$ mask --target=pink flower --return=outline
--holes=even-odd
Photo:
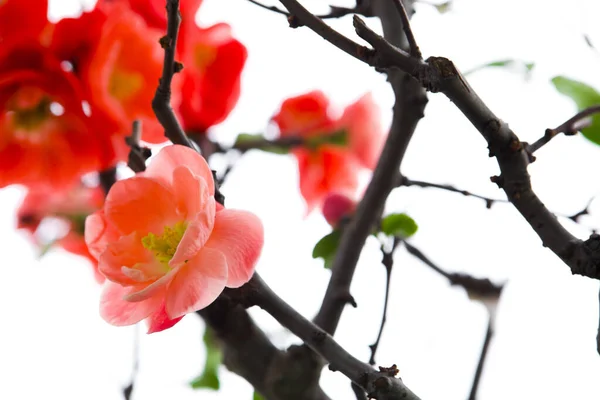
[[[217,208],[214,196],[215,187],[211,170],[204,159],[196,152],[183,146],[173,145],[161,150],[143,174],[115,183],[106,199],[104,209],[87,218],[85,230],[87,243],[92,254],[99,256],[99,270],[107,279],[101,299],[100,314],[109,323],[119,326],[130,325],[147,318],[150,334],[174,326],[185,314],[204,308],[213,302],[226,287],[234,288],[243,285],[251,278],[263,244],[263,228],[259,219],[250,212]]]

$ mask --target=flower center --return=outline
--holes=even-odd
[[[109,93],[118,100],[126,101],[133,97],[143,86],[143,77],[137,73],[131,73],[117,69],[111,75],[109,83]]]
[[[146,236],[142,238],[142,245],[147,249],[153,252],[154,257],[163,265],[167,265],[174,255],[187,227],[187,222],[178,222],[172,227],[167,226],[165,227],[162,235],[158,236],[152,233],[150,233]]]

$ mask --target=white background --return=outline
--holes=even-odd
[[[508,282],[499,306],[497,330],[484,372],[479,399],[569,399],[592,400],[600,399],[600,357],[595,350],[598,321],[598,282],[574,275],[547,249],[511,205],[499,204],[486,211],[482,201],[432,189],[405,188],[395,191],[388,201],[388,210],[409,212],[421,226],[413,242],[444,268]],[[97,316],[99,289],[85,261],[55,250],[39,261],[26,237],[15,230],[15,209],[24,193],[19,187],[0,191],[0,253],[2,257],[0,288],[0,399],[121,399],[121,388],[129,382],[135,327],[117,328],[108,325]],[[600,88],[600,55],[587,48],[582,36],[585,32],[600,46],[599,5],[596,1],[488,0],[456,0],[452,12],[441,16],[429,5],[418,3],[412,26],[424,55],[447,56],[463,70],[497,59],[514,58],[537,63],[529,82],[518,71],[488,70],[474,74],[469,82],[493,110],[512,127],[522,140],[531,142],[575,113],[574,104],[554,91],[549,78],[562,73]],[[331,46],[306,28],[288,29],[285,19],[241,0],[205,0],[197,19],[203,26],[226,20],[250,51],[240,103],[227,121],[212,130],[215,138],[230,143],[238,132],[262,132],[284,98],[320,88],[341,108],[367,91],[374,91],[386,127],[390,120],[393,98],[383,76]],[[459,400],[467,397],[486,327],[486,310],[399,248],[395,260],[388,323],[377,359],[380,365],[398,364],[404,382],[425,400]],[[243,157],[223,188],[229,206],[251,210],[264,220],[266,243],[257,271],[287,301],[310,319],[319,307],[330,273],[311,257],[312,246],[330,229],[318,213],[304,219],[304,207],[298,192],[296,164],[292,158],[252,152]],[[503,194],[488,179],[499,171],[480,135],[443,95],[431,94],[425,120],[420,123],[402,169],[411,178],[451,184],[499,199]],[[253,389],[245,381],[221,368],[222,391],[192,391],[186,384],[201,371],[204,361],[201,321],[192,314],[167,332],[151,335],[141,334],[140,369],[133,398],[139,400],[168,399],[251,399]],[[600,190],[597,175],[600,165],[600,148],[579,137],[559,137],[537,153],[538,159],[531,167],[534,188],[550,209],[562,214],[576,213]],[[336,338],[354,355],[366,361],[378,329],[383,298],[384,273],[377,241],[371,238],[364,249],[351,290],[360,307],[346,310]],[[353,399],[348,382],[341,374],[324,370],[322,385],[334,399]],[[297,340],[258,309],[250,311],[281,347]],[[566,227],[583,239],[600,223],[599,199],[579,226],[562,218]],[[78,0],[53,0],[50,15],[76,14],[81,7]],[[347,16],[331,25],[352,36],[351,18]],[[304,0],[317,11],[328,11],[323,0]],[[336,4],[352,6],[352,0]],[[379,29],[374,18],[368,24]]]

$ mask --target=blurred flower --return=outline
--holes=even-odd
[[[160,331],[175,325],[185,314],[204,308],[213,302],[226,287],[239,287],[251,278],[263,244],[263,229],[260,220],[250,212],[216,208],[213,175],[204,158],[190,148],[174,145],[162,149],[144,172],[135,177],[116,182],[107,196],[104,209],[88,217],[85,228],[86,241],[92,253],[99,256],[99,269],[107,278],[100,305],[101,316],[108,322],[116,326],[130,325],[147,318],[150,333]]]
[[[0,47],[0,120],[0,187],[18,183],[33,186],[47,185],[59,188],[71,185],[78,181],[82,174],[106,168],[114,161],[114,153],[111,138],[97,131],[92,119],[86,115],[82,106],[83,98],[81,87],[77,79],[62,68],[61,63],[48,49],[33,41],[10,40],[2,43]]]
[[[47,187],[29,190],[17,212],[18,222],[18,228],[27,231],[36,245],[43,249],[55,246],[61,247],[68,252],[87,258],[94,267],[96,280],[101,284],[105,279],[97,270],[97,261],[88,250],[84,238],[84,223],[86,217],[96,211],[102,206],[104,199],[104,193],[100,187],[92,187],[79,186],[66,190],[54,190]],[[44,238],[39,229],[43,221],[55,219],[54,224],[61,222],[66,226],[66,232],[58,233],[59,227],[55,226],[51,237]]]
[[[379,110],[370,94],[365,95],[346,108],[342,116],[334,120],[330,115],[328,98],[320,91],[314,91],[284,101],[278,113],[273,118],[279,128],[282,137],[297,136],[305,139],[305,145],[293,150],[298,162],[300,181],[300,191],[306,202],[309,213],[315,206],[320,206],[327,195],[333,192],[354,193],[358,185],[358,175],[361,169],[374,169],[385,138],[380,122]]]

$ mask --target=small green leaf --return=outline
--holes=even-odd
[[[474,73],[490,67],[501,68],[510,68],[515,69],[518,71],[524,71],[526,79],[528,77],[535,66],[535,63],[530,62],[528,63],[520,60],[512,59],[506,59],[494,61],[477,66],[468,71],[463,73],[464,76],[470,75]]]
[[[255,391],[253,395],[253,400],[264,400],[264,397],[259,394],[259,393]]]
[[[330,233],[326,235],[318,241],[313,250],[312,257],[316,259],[317,258],[322,258],[324,261],[324,267],[330,269],[337,250],[341,236],[341,230],[335,230]]]
[[[206,350],[206,359],[203,373],[199,376],[190,382],[190,386],[194,389],[206,388],[216,390],[220,389],[220,383],[218,375],[218,368],[221,363],[221,353],[214,339],[213,333],[211,329],[207,327],[203,339]]]
[[[562,76],[557,76],[552,79],[552,82],[555,87],[560,93],[569,97],[574,101],[579,111],[600,104],[600,93],[592,87],[584,83]],[[582,134],[589,140],[597,144],[600,144],[600,114],[596,114],[591,117],[592,121],[591,125],[581,130]]]
[[[392,236],[399,236],[403,238],[407,238],[413,235],[417,232],[418,228],[417,224],[411,217],[404,213],[400,213],[396,214],[390,214],[383,218],[381,225],[381,231],[386,234]]]

